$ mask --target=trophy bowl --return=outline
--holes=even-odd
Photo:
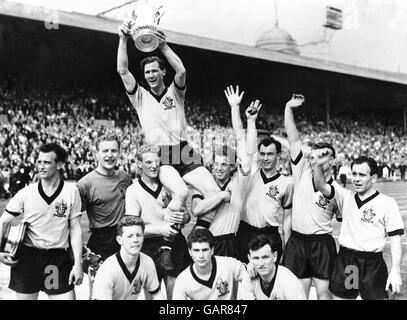
[[[131,35],[137,49],[143,52],[151,52],[155,50],[158,46],[161,40],[165,40],[165,35],[162,31],[158,29],[158,25],[161,17],[163,13],[159,10],[163,7],[157,8],[147,3],[139,3],[134,9],[132,15],[132,30]]]
[[[143,52],[151,52],[155,50],[158,46],[160,42],[160,39],[166,39],[162,37],[163,33],[156,28],[152,26],[143,26],[135,30],[132,36],[134,42],[137,49]]]

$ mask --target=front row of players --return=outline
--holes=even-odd
[[[256,272],[259,276],[253,277],[242,262],[232,257],[218,256],[214,255],[214,238],[209,230],[202,228],[197,228],[190,233],[187,239],[188,250],[193,262],[176,279],[173,294],[173,300],[232,300],[236,299],[253,300],[305,300],[305,295],[301,283],[291,271],[277,263],[277,251],[278,245],[271,238],[261,234],[249,242],[249,258],[253,266],[252,272]],[[120,251],[106,259],[97,272],[93,288],[93,298],[97,300],[137,300],[143,293],[145,299],[152,299],[161,300],[165,298],[160,290],[160,283],[153,260],[141,251],[144,240],[145,225],[141,218],[136,216],[125,216],[120,222],[117,229],[117,240],[120,245]]]
[[[41,147],[38,162],[41,181],[23,189],[9,202],[0,220],[0,237],[13,218],[20,215],[30,224],[19,262],[11,261],[6,253],[0,253],[0,261],[11,266],[10,288],[16,291],[19,299],[36,299],[39,290],[45,290],[51,298],[73,298],[73,285],[82,282],[81,235],[78,213],[86,209],[92,228],[94,249],[106,259],[98,273],[111,272],[101,280],[95,279],[95,298],[104,298],[97,288],[112,285],[102,281],[121,281],[117,275],[124,274],[127,278],[119,284],[124,288],[118,296],[136,296],[142,287],[147,290],[146,297],[160,297],[156,290],[162,278],[166,282],[167,298],[203,297],[206,289],[211,288],[208,297],[214,297],[215,291],[230,293],[236,292],[235,282],[241,282],[238,296],[248,298],[251,292],[257,298],[274,296],[285,297],[276,286],[280,273],[292,278],[289,270],[300,280],[306,298],[313,281],[319,299],[340,298],[354,298],[359,294],[366,299],[382,299],[387,297],[387,288],[398,294],[401,289],[400,265],[401,257],[401,237],[405,229],[395,200],[377,192],[373,187],[377,177],[377,164],[373,159],[361,156],[352,163],[352,179],[356,192],[347,191],[332,181],[331,172],[335,151],[330,144],[318,143],[312,146],[310,156],[305,155],[294,120],[292,109],[301,106],[304,100],[302,96],[295,96],[286,104],[285,123],[292,161],[293,181],[277,172],[281,143],[271,138],[263,139],[257,146],[257,132],[255,124],[260,105],[259,101],[253,102],[246,112],[248,134],[244,133],[239,108],[243,94],[229,86],[225,91],[232,112],[232,123],[237,142],[238,170],[232,175],[236,160],[227,147],[215,156],[214,178],[220,189],[218,193],[206,196],[198,192],[193,194],[192,213],[199,217],[215,210],[217,214],[207,227],[211,233],[197,229],[191,233],[188,243],[180,231],[174,225],[184,226],[190,218],[186,210],[169,210],[170,196],[158,178],[160,171],[160,149],[150,145],[142,147],[137,156],[142,176],[132,184],[128,177],[121,179],[114,169],[121,147],[116,137],[102,137],[97,145],[98,166],[94,174],[98,179],[91,188],[86,180],[78,182],[79,190],[63,182],[58,173],[66,157],[66,151],[53,143]],[[137,257],[145,233],[146,239],[142,250],[152,258],[163,247],[171,247],[171,268],[155,259],[158,276],[143,272],[143,282],[137,281],[141,264],[151,264],[151,260]],[[234,257],[245,263],[250,260],[249,273],[255,269],[258,275],[257,282],[242,275],[242,267],[237,260],[227,261],[231,275],[221,276],[218,281],[213,270],[221,271],[224,258],[211,258],[218,256]],[[62,268],[59,288],[44,288],[45,270],[47,260]],[[124,201],[126,212],[143,218],[145,224],[129,228],[126,221],[116,237],[116,225],[122,217]],[[389,276],[382,255],[387,234],[391,240],[392,267]],[[332,219],[335,213],[338,220],[343,219],[339,240],[340,249],[338,255],[332,233]],[[296,296],[294,281],[282,280],[289,284],[287,296]],[[192,238],[206,232],[207,239],[193,246]],[[72,263],[66,254],[67,247],[72,248],[74,258]],[[104,205],[105,196],[117,199]],[[269,242],[270,251],[263,243],[265,235]],[[109,245],[113,254],[101,252]],[[115,242],[121,245],[120,252],[114,248]],[[111,208],[114,215],[107,213],[105,208]],[[258,240],[258,245],[250,241],[253,237]],[[252,157],[257,153],[258,165]],[[282,230],[282,240],[278,231],[279,226]],[[177,284],[186,280],[187,286]],[[280,208],[283,212],[282,220],[279,214]],[[275,262],[274,268],[268,261]]]

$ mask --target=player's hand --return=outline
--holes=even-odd
[[[328,148],[324,148],[322,149],[318,149],[312,150],[312,155],[313,159],[317,165],[322,166],[327,163],[332,155],[332,151]]]
[[[173,211],[167,208],[165,208],[164,210],[163,208],[164,220],[164,221],[169,223],[172,224],[176,223],[174,224],[184,223],[185,213],[186,212],[180,211]]]
[[[237,85],[235,90],[231,84],[230,86],[228,86],[224,92],[229,104],[232,108],[235,107],[239,107],[240,104],[244,94],[244,91],[242,91],[239,95],[239,86]]]
[[[171,224],[166,224],[161,226],[160,231],[161,235],[165,238],[172,238],[176,236],[178,236],[177,235],[179,231],[178,231],[171,227]]]
[[[132,31],[133,24],[132,20],[126,20],[119,28],[119,37],[123,39],[126,39],[131,35]]]
[[[11,254],[10,254],[6,252],[1,252],[0,255],[0,262],[6,265],[11,267],[17,264],[18,260],[13,260]]]
[[[245,114],[248,121],[256,121],[260,108],[261,110],[262,105],[259,100],[254,100],[256,101],[252,101],[248,108],[246,109]]]
[[[305,99],[303,95],[299,94],[293,94],[291,100],[290,100],[286,103],[286,107],[292,108],[296,108],[300,106],[304,103]]]
[[[159,43],[158,47],[161,49],[165,46],[167,45],[166,40],[166,36],[164,32],[158,29],[157,29],[154,34],[159,39]]]
[[[191,219],[191,217],[190,213],[186,210],[184,211],[183,212],[184,216],[183,217],[183,225],[185,225],[189,223]]]
[[[225,191],[221,191],[221,195],[223,199],[223,201],[229,203],[231,198],[231,193],[230,189],[226,189]]]
[[[392,295],[393,294],[398,294],[401,292],[402,282],[400,272],[392,269],[387,279],[385,291],[391,290]]]
[[[73,284],[76,286],[80,285],[82,284],[83,276],[83,268],[82,264],[78,263],[74,265],[70,273],[69,278],[69,284]]]
[[[256,277],[257,276],[257,272],[255,268],[253,263],[249,262],[246,267],[247,267],[247,272],[250,278],[252,278],[252,279]]]

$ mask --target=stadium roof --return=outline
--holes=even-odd
[[[164,29],[168,42],[180,45],[249,57],[253,58],[299,66],[320,70],[350,75],[400,84],[407,85],[407,74],[384,71],[354,66],[347,64],[330,61],[297,55],[291,55],[265,49],[261,49],[246,45],[229,42],[202,37],[184,33],[176,32]],[[42,6],[34,6],[29,4],[4,0],[6,1],[0,2],[0,13],[5,15],[42,21],[48,21],[57,12],[58,24],[88,29],[111,33],[117,33],[117,29],[121,22],[125,20],[131,10],[130,6],[136,1],[117,0],[92,1],[93,6],[79,7],[75,10],[82,10],[78,12],[70,10],[71,1],[65,1],[66,6],[58,7],[52,6],[53,1],[42,0],[30,1]],[[82,1],[86,4],[90,1]],[[54,3],[62,3],[58,1]]]

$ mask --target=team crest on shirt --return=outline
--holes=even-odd
[[[273,199],[277,200],[277,195],[281,192],[277,189],[279,188],[275,185],[271,185],[269,188],[268,194],[267,192],[266,195]]]
[[[164,110],[169,110],[173,108],[175,108],[175,104],[173,98],[169,96],[166,96],[164,100],[163,99],[162,103],[164,106]]]
[[[162,198],[163,208],[167,208],[167,207],[171,201],[172,199],[171,194],[166,191],[164,192],[163,193]]]
[[[373,223],[372,219],[373,219],[376,214],[373,211],[372,207],[371,207],[363,210],[363,216],[360,220],[368,223]]]
[[[55,207],[55,212],[54,216],[62,218],[66,216],[65,215],[67,208],[67,204],[62,198],[60,201],[56,202]]]
[[[132,290],[131,295],[139,295],[141,291],[142,285],[142,281],[139,277],[138,279],[135,279],[134,281]]]
[[[218,297],[221,297],[225,295],[229,292],[228,283],[227,281],[223,281],[220,277],[216,283],[216,288],[219,293]]]
[[[330,202],[330,200],[329,200],[322,195],[320,195],[319,198],[318,202],[315,202],[316,205],[323,209],[326,209],[327,206]]]

